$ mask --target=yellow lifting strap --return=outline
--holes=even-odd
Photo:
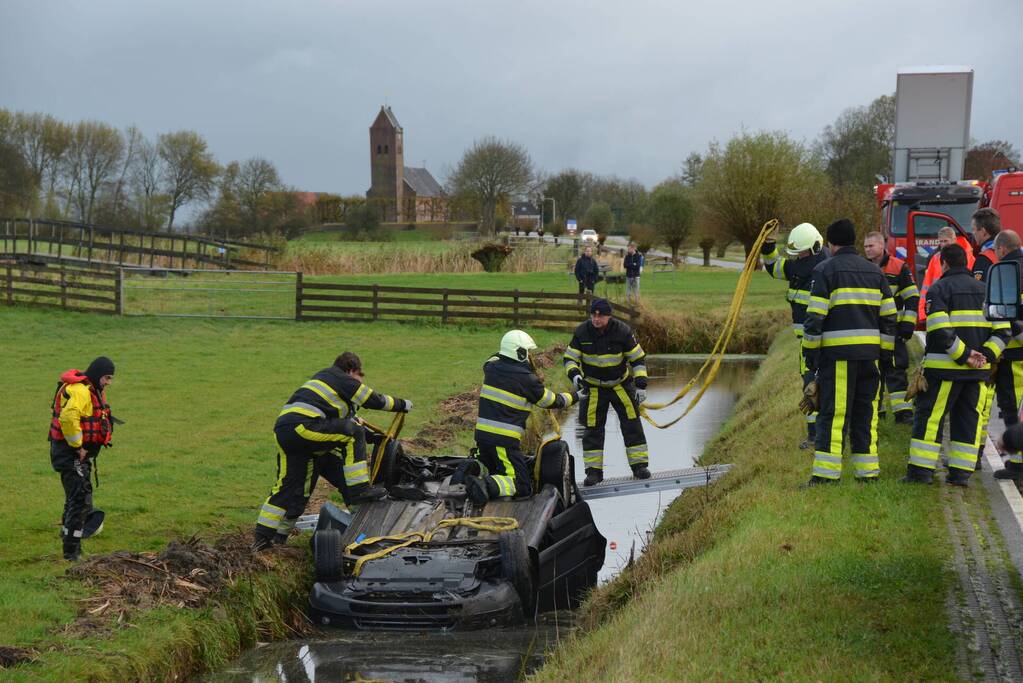
[[[355,550],[362,547],[392,540],[395,544],[360,557],[356,560],[353,573],[356,577],[360,574],[363,566],[366,562],[384,557],[402,548],[407,547],[415,543],[425,543],[431,541],[434,534],[443,529],[453,527],[464,526],[478,530],[496,533],[517,529],[520,525],[515,518],[505,517],[469,517],[465,518],[451,518],[442,520],[429,531],[414,531],[393,535],[367,538],[350,544],[345,548],[345,553],[350,554]]]
[[[654,404],[647,403],[640,406],[640,414],[652,426],[662,429],[672,426],[685,417],[698,403],[715,378],[730,340],[734,332],[750,282],[755,271],[762,246],[767,239],[779,226],[778,219],[771,219],[764,224],[757,238],[748,253],[723,327],[710,354],[694,377],[679,391],[675,397],[666,403]],[[648,411],[663,409],[675,404],[687,395],[699,383],[700,388],[683,413],[675,419],[665,423],[658,423],[650,417]]]
[[[383,455],[388,444],[392,441],[397,439],[403,427],[406,414],[405,412],[396,412],[389,427],[385,430],[363,419],[362,420],[363,426],[368,430],[378,434],[382,434],[383,438],[375,450],[377,457],[373,458],[372,468],[370,482],[375,483],[383,459]]]

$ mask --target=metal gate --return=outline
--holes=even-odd
[[[297,273],[286,271],[259,271],[133,268],[124,268],[122,283],[123,314],[133,316],[190,317],[206,317],[248,319],[295,319]]]

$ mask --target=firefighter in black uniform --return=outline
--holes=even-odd
[[[492,497],[522,497],[531,495],[531,476],[520,444],[532,406],[548,409],[561,409],[572,405],[577,401],[578,393],[555,393],[546,388],[533,369],[529,354],[536,346],[534,340],[522,330],[512,330],[505,334],[501,341],[499,352],[484,364],[484,382],[481,388],[475,434],[479,460],[485,468],[478,476],[468,476],[465,480],[468,495],[476,503],[483,504]]]
[[[987,273],[991,265],[999,261],[994,246],[994,240],[1001,231],[1001,222],[999,213],[993,208],[983,208],[978,210],[971,216],[971,228],[977,245],[976,256],[972,270],[974,277],[982,282],[986,281]]]
[[[879,267],[886,277],[898,310],[894,354],[892,362],[880,364],[882,391],[887,388],[896,423],[912,424],[912,404],[906,400],[907,372],[909,365],[909,356],[906,343],[913,335],[916,326],[919,304],[919,291],[907,266],[904,261],[887,253],[881,232],[871,232],[864,239],[864,253],[867,259]],[[884,413],[883,400],[880,405],[880,413]]]
[[[802,223],[794,228],[789,234],[785,249],[785,255],[779,255],[776,242],[770,238],[762,245],[761,252],[766,271],[775,278],[788,281],[789,285],[786,298],[790,305],[792,318],[792,329],[798,340],[802,339],[805,314],[810,295],[811,274],[816,266],[827,258],[823,245],[824,240],[817,229],[811,223]],[[811,412],[807,417],[807,438],[800,444],[800,448],[811,448],[814,444],[816,412]],[[813,380],[814,373],[807,367],[805,353],[801,350],[799,357],[799,366],[804,388]]]
[[[876,480],[879,475],[877,448],[877,405],[880,375],[878,361],[888,362],[894,350],[894,336],[897,318],[895,304],[885,276],[878,267],[860,256],[853,247],[856,238],[854,224],[846,218],[828,226],[827,237],[832,256],[814,270],[804,327],[803,344],[811,369],[815,370],[819,401],[813,473],[808,485],[837,482],[841,475],[844,434],[848,431],[856,479],[860,481]]]
[[[386,495],[386,490],[371,485],[366,459],[366,429],[357,421],[356,412],[360,407],[395,412],[408,412],[412,406],[411,401],[378,393],[362,382],[363,372],[360,359],[354,352],[343,352],[332,366],[320,371],[294,392],[277,417],[274,430],[278,453],[278,475],[276,483],[260,510],[255,529],[255,550],[263,550],[272,544],[285,542],[295,523],[304,510],[318,474],[333,482],[344,481],[347,490],[343,494],[346,502],[352,504],[378,499]],[[343,451],[343,473],[330,473],[317,468],[319,456],[337,450]]]
[[[638,408],[646,399],[647,377],[644,352],[627,324],[611,316],[612,307],[606,299],[595,299],[590,305],[591,319],[577,327],[564,354],[563,365],[577,391],[589,387],[588,393],[580,399],[579,415],[585,429],[583,440],[585,472],[584,486],[592,486],[603,480],[603,457],[607,411],[612,405],[617,414],[623,436],[628,462],[636,479],[650,478],[648,450]]]
[[[990,364],[995,362],[1003,351],[1010,335],[1009,322],[989,322],[984,315],[985,286],[974,278],[966,266],[966,254],[962,247],[958,244],[945,247],[939,252],[944,275],[928,289],[925,305],[927,318],[924,372],[927,388],[916,395],[914,422],[905,483],[931,483],[940,453],[942,424],[946,415],[950,416],[950,450],[946,483],[965,487],[975,468],[983,425],[981,419],[988,390],[984,382],[990,373]]]

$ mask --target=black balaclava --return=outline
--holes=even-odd
[[[103,376],[115,374],[115,367],[113,361],[104,356],[100,356],[92,361],[85,372],[85,375],[96,389],[100,389],[100,380]]]

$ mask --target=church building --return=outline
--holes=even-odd
[[[427,169],[404,166],[403,142],[403,130],[389,106],[383,106],[370,128],[371,186],[366,195],[368,200],[381,207],[381,219],[386,222],[411,222],[444,221],[448,219],[447,203],[441,186]]]

